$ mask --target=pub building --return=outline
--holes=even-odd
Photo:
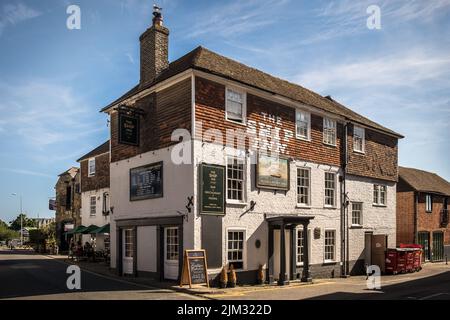
[[[300,86],[272,76],[200,47],[169,63],[168,58],[169,30],[164,26],[161,11],[156,8],[152,24],[140,37],[140,82],[118,99],[101,110],[110,116],[110,155],[111,267],[121,275],[141,276],[162,280],[180,280],[184,250],[204,249],[206,253],[209,279],[213,283],[223,267],[235,266],[239,283],[256,283],[260,267],[264,272],[266,282],[277,282],[281,285],[294,280],[309,281],[313,278],[346,276],[365,272],[365,265],[377,264],[383,267],[383,249],[396,246],[396,186],[398,170],[398,140],[401,135],[356,113],[328,96],[324,97]],[[246,137],[244,146],[239,152],[223,143],[231,132],[233,141]],[[271,149],[277,156],[260,151]]]

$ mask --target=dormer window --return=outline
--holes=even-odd
[[[360,127],[354,126],[353,133],[353,150],[357,152],[364,153],[365,149],[365,129]]]
[[[246,109],[246,96],[245,92],[238,91],[234,89],[226,88],[226,119],[229,120],[241,123],[245,123]]]
[[[90,177],[95,175],[95,169],[96,171],[95,162],[95,158],[90,158],[88,161],[88,176]]]

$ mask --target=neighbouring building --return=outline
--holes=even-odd
[[[60,252],[68,250],[69,242],[70,241],[69,237],[66,233],[71,230],[72,230],[81,224],[81,217],[80,213],[81,209],[81,198],[80,179],[79,168],[73,167],[60,174],[57,182],[55,186],[56,198],[56,211],[55,215],[56,229],[57,244],[59,248]]]
[[[209,278],[215,280],[222,267],[235,266],[239,282],[255,282],[260,266],[265,270],[266,280],[283,284],[290,280],[364,273],[364,264],[383,263],[385,247],[396,247],[396,186],[398,175],[398,140],[401,135],[356,113],[332,99],[247,66],[201,47],[197,48],[171,63],[167,60],[169,31],[163,24],[161,12],[154,12],[153,24],[141,37],[141,75],[139,84],[102,110],[110,115],[110,189],[112,214],[111,223],[111,267],[121,274],[153,277],[157,279],[179,279],[185,249],[205,249],[207,253]]]
[[[81,197],[81,224],[95,231],[95,226],[99,228],[104,226],[110,223],[110,202],[109,198],[110,176],[110,152],[109,154],[110,145],[108,140],[76,161],[80,163]],[[96,250],[109,250],[109,234],[99,233],[88,233],[82,235],[82,243],[89,242],[93,244]]]
[[[422,245],[424,249],[424,257],[425,261],[441,261],[450,255],[450,234],[449,217],[450,183],[436,174],[418,169],[399,167],[399,179],[397,189],[397,243],[409,244],[413,243]]]

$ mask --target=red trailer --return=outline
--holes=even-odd
[[[403,273],[407,270],[405,269],[406,265],[406,253],[405,249],[388,249],[386,255],[386,260],[385,267],[386,273],[396,274],[399,273]]]
[[[411,273],[415,271],[414,266],[415,249],[407,249],[406,254],[405,271],[407,272],[411,272]]]

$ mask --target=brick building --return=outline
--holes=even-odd
[[[424,246],[424,257],[426,261],[442,261],[445,257],[450,255],[450,232],[448,208],[450,197],[450,183],[434,173],[416,169],[399,167],[399,180],[397,190],[397,243],[417,243]]]
[[[266,272],[266,280],[281,283],[299,278],[305,281],[315,277],[363,273],[365,264],[375,263],[377,247],[396,246],[396,197],[398,140],[401,135],[356,113],[332,99],[247,66],[201,47],[172,62],[168,63],[168,44],[169,30],[163,26],[160,12],[155,12],[152,26],[141,37],[141,79],[139,84],[102,110],[110,115],[111,166],[110,177],[111,205],[114,209],[111,221],[111,266],[120,274],[142,275],[162,279],[177,279],[180,274],[184,249],[207,249],[208,273],[213,280],[223,267],[232,264],[237,268],[239,282],[254,282],[260,265]]]
[[[55,186],[56,198],[56,211],[55,215],[57,243],[60,251],[64,251],[68,250],[68,237],[65,233],[81,225],[81,202],[80,179],[79,168],[73,167],[59,175],[58,181]]]
[[[81,210],[81,223],[86,227],[94,226],[101,227],[110,224],[110,202],[109,198],[110,176],[110,143],[107,141],[77,160],[80,164],[81,200],[82,205]],[[89,242],[93,244],[96,250],[101,250],[105,249],[109,250],[109,234],[86,234],[82,235],[82,243]]]

